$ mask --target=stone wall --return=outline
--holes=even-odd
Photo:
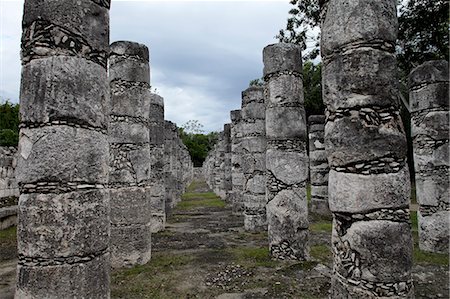
[[[312,115],[308,117],[309,128],[308,126],[309,146],[310,170],[311,199],[310,206],[311,212],[322,216],[331,216],[328,204],[328,176],[329,170],[327,158],[325,150],[324,137],[325,116],[321,115]]]
[[[269,246],[272,257],[280,259],[291,259],[306,260],[309,255],[308,209],[306,189],[309,162],[306,149],[307,141],[306,116],[304,106],[302,75],[302,59],[300,46],[292,44],[279,43],[265,47],[263,51],[264,71],[264,77],[266,84],[266,104],[265,108],[266,122],[265,128],[267,140],[266,165],[267,169],[267,177],[266,190]]]
[[[111,216],[111,264],[114,268],[147,263],[151,257],[151,233],[150,222],[152,214],[151,205],[151,197],[152,193],[149,127],[150,108],[152,97],[150,89],[149,52],[145,45],[132,42],[122,41],[112,43],[109,62],[109,76],[111,92],[111,109],[110,114],[109,137],[110,150],[109,177]]]
[[[449,189],[449,75],[448,61],[429,61],[415,68],[409,76],[410,92],[411,125],[413,142],[417,200],[419,204],[418,218],[419,228],[419,246],[421,250],[433,252],[448,253],[449,243],[449,227],[450,211],[449,200],[450,196]]]
[[[19,194],[19,187],[17,183],[15,173],[17,148],[13,147],[0,147],[0,230],[16,225],[17,221],[17,206]]]
[[[367,1],[328,0],[322,3],[321,51],[323,64],[322,75],[324,101],[326,108],[325,145],[330,166],[329,181],[329,207],[333,214],[332,245],[334,261],[331,291],[331,298],[414,298],[411,273],[412,261],[412,239],[409,221],[410,187],[409,173],[406,161],[406,138],[399,112],[397,67],[395,49],[398,29],[396,1],[390,0]]]
[[[241,138],[242,138],[241,126],[241,110],[234,110],[230,112],[230,117],[232,122],[230,131],[231,153],[231,199],[232,209],[233,213],[238,215],[242,213],[244,208],[243,202],[243,198],[242,194],[243,192],[244,176],[242,169]]]
[[[108,176],[109,149],[107,136],[109,96],[107,73],[107,61],[109,49],[109,1],[96,1],[86,0],[72,1],[26,0],[24,4],[22,44],[22,73],[20,103],[20,131],[16,175],[20,190],[18,235],[18,256],[16,298],[110,298],[110,264],[109,243],[110,221],[109,215]]]

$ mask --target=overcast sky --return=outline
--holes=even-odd
[[[204,126],[205,132],[222,130],[223,124],[229,122],[229,110],[240,109],[241,93],[248,85],[250,80],[261,77],[262,73],[262,50],[266,45],[277,42],[274,37],[280,28],[284,27],[290,7],[289,0],[266,1],[122,1],[113,0],[111,10],[111,41],[124,40],[141,42],[150,48],[151,84],[165,100],[166,119],[176,122],[180,126],[190,120],[199,120]],[[20,79],[20,46],[21,24],[23,0],[10,1],[0,0],[0,98],[18,102]]]

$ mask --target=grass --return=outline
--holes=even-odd
[[[310,247],[310,256],[324,264],[328,264],[332,263],[332,259],[333,259],[331,251],[329,247],[325,245],[321,244],[319,245],[315,245]]]
[[[317,222],[311,223],[309,227],[310,231],[317,232],[331,232],[332,230],[332,223],[328,221],[319,221],[321,222]]]
[[[259,267],[266,267],[271,268],[275,267],[278,263],[276,261],[272,260],[270,256],[268,247],[236,247],[228,249],[228,250],[232,255],[235,262],[242,265],[250,268]]]
[[[112,286],[111,295],[115,298],[176,298],[181,295],[177,291],[173,286],[178,284],[181,279],[177,270],[193,261],[193,256],[184,254],[180,255],[157,253],[152,256],[152,260],[148,263],[144,265],[136,266],[132,268],[113,271],[112,276]]]
[[[309,184],[306,185],[307,199],[308,204],[311,200],[311,185]]]
[[[0,230],[0,243],[3,244],[7,242],[16,242],[17,238],[16,233],[17,235],[17,230],[16,226],[14,226],[4,230]]]

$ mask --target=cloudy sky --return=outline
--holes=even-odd
[[[204,126],[205,132],[222,130],[223,124],[229,122],[229,110],[240,109],[241,93],[248,85],[250,80],[261,77],[262,71],[262,50],[266,45],[276,42],[274,38],[280,28],[284,27],[290,7],[289,0],[264,1],[124,1],[113,0],[111,10],[111,41],[126,40],[143,43],[150,48],[151,84],[165,100],[166,119],[170,120],[182,125],[189,120],[199,120]],[[20,78],[20,46],[21,24],[23,0],[8,1],[0,0],[0,98],[18,102]]]

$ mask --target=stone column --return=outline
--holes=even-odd
[[[160,96],[156,94],[151,94],[150,101],[149,121],[150,143],[151,176],[151,231],[154,233],[164,229],[166,220],[165,205],[165,199],[164,164],[164,99]]]
[[[232,181],[232,209],[233,213],[238,215],[242,214],[243,210],[243,186],[244,176],[242,170],[242,157],[241,140],[242,136],[241,129],[241,110],[233,110],[230,114],[232,122],[231,127],[231,161],[232,167],[231,171]]]
[[[257,86],[253,86],[242,92],[241,126],[242,132],[241,146],[242,150],[242,169],[244,176],[243,188],[244,218],[244,227],[246,231],[253,232],[263,232],[267,230],[267,226],[265,188],[266,174],[265,176],[266,164],[265,153],[266,149],[265,124],[264,93],[264,88]]]
[[[106,66],[109,47],[109,1],[68,1],[26,0],[24,5],[22,45],[22,74],[20,102],[20,137],[18,153],[17,178],[20,189],[18,235],[18,257],[16,298],[109,298],[109,226],[109,198],[107,190],[109,153],[107,135],[109,95]]]
[[[371,1],[367,0],[348,1],[344,0],[330,0],[322,6],[322,23],[321,50],[323,62],[323,92],[327,118],[325,129],[325,145],[330,166],[329,181],[329,206],[333,216],[332,246],[334,259],[331,293],[331,298],[413,298],[413,285],[411,277],[412,255],[412,241],[409,220],[410,184],[406,155],[407,148],[405,134],[399,112],[395,47],[397,33],[396,0]]]
[[[111,267],[120,267],[144,264],[150,260],[151,254],[151,231],[150,227],[151,211],[151,187],[149,132],[149,121],[151,97],[150,88],[149,55],[148,48],[144,45],[132,42],[122,41],[111,44],[111,48],[109,64],[109,75],[111,91],[111,107],[109,132],[110,152],[110,175],[109,182],[111,198]]]
[[[414,69],[410,75],[410,91],[411,121],[416,179],[416,192],[419,205],[418,217],[419,227],[419,246],[421,250],[433,252],[448,253],[449,245],[449,227],[450,211],[449,200],[450,196],[449,189],[449,79],[448,61],[429,61]]]
[[[311,199],[311,212],[326,217],[331,215],[328,204],[328,176],[329,170],[327,158],[325,150],[324,139],[324,133],[325,115],[312,115],[308,117],[309,131],[308,135],[309,137],[309,147],[310,169]]]
[[[266,83],[266,125],[267,147],[266,157],[267,177],[266,189],[267,205],[268,228],[270,252],[274,258],[304,260],[308,258],[309,251],[308,240],[308,210],[306,190],[306,183],[308,176],[308,158],[306,150],[307,142],[306,117],[304,106],[302,75],[302,59],[300,45],[280,43],[268,46],[263,50],[264,76]]]
[[[164,161],[165,185],[165,204],[166,216],[170,215],[173,208],[176,204],[176,182],[175,169],[176,165],[175,132],[176,126],[172,122],[165,120],[164,125],[165,140],[164,141],[164,150],[165,154]]]
[[[224,174],[223,182],[223,186],[225,197],[224,199],[229,203],[231,203],[231,192],[232,188],[231,177],[231,124],[224,124],[224,163],[223,176]]]

